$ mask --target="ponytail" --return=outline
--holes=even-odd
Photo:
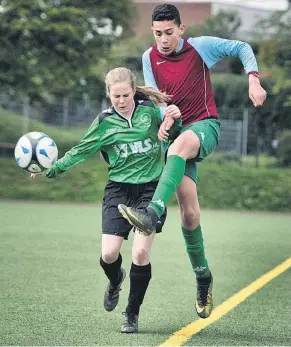
[[[137,99],[139,98],[144,99],[148,99],[158,105],[161,104],[167,104],[170,100],[170,96],[167,95],[159,91],[154,90],[152,87],[142,86],[136,86],[136,93],[135,98]]]

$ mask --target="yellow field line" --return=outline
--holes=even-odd
[[[203,329],[207,327],[225,315],[234,308],[246,299],[265,285],[276,277],[291,267],[291,257],[285,261],[278,266],[273,269],[260,277],[249,285],[238,292],[221,304],[214,309],[210,317],[206,319],[200,319],[193,322],[176,332],[172,335],[164,342],[159,346],[181,346],[194,335]]]

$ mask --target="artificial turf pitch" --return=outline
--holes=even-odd
[[[140,314],[138,335],[121,334],[122,313],[126,306],[129,284],[129,277],[124,283],[118,307],[112,312],[106,312],[103,307],[103,297],[107,282],[99,263],[101,247],[101,209],[97,206],[51,204],[47,203],[16,203],[0,202],[0,308],[0,345],[126,346],[132,345],[157,346],[167,340],[170,335],[198,318],[193,307],[196,295],[195,281],[185,249],[180,227],[178,208],[170,208],[164,232],[156,236],[151,254],[153,276]],[[207,256],[214,278],[214,302],[216,306],[291,256],[291,214],[202,211],[202,224]],[[291,299],[291,270],[290,268],[248,298],[220,319],[187,340],[186,345],[208,345],[291,346]],[[132,238],[123,245],[122,253],[125,268],[130,271]]]

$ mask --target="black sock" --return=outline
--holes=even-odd
[[[200,278],[201,277],[197,277],[197,282],[201,285],[209,285],[211,281],[212,277],[212,276],[210,273],[208,276]]]
[[[121,277],[121,271],[122,257],[120,253],[116,261],[110,264],[106,263],[100,256],[100,264],[104,271],[107,277],[114,286],[118,285],[120,283]]]
[[[128,305],[125,312],[130,313],[139,314],[140,305],[142,304],[147,288],[151,278],[151,264],[145,265],[139,266],[141,265],[136,265],[132,263],[130,273],[130,292],[128,300]]]

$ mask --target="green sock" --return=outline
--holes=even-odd
[[[166,205],[169,200],[178,187],[181,182],[185,172],[185,168],[186,162],[181,156],[171,155],[167,158],[167,162],[165,166],[157,187],[154,195],[151,202],[150,202],[149,206],[153,208],[159,217],[164,213]]]
[[[202,234],[201,227],[199,224],[196,229],[192,230],[188,230],[182,227],[182,232],[185,240],[186,248],[193,270],[197,277],[207,277],[210,273],[207,260],[206,261],[205,255],[203,239]]]

